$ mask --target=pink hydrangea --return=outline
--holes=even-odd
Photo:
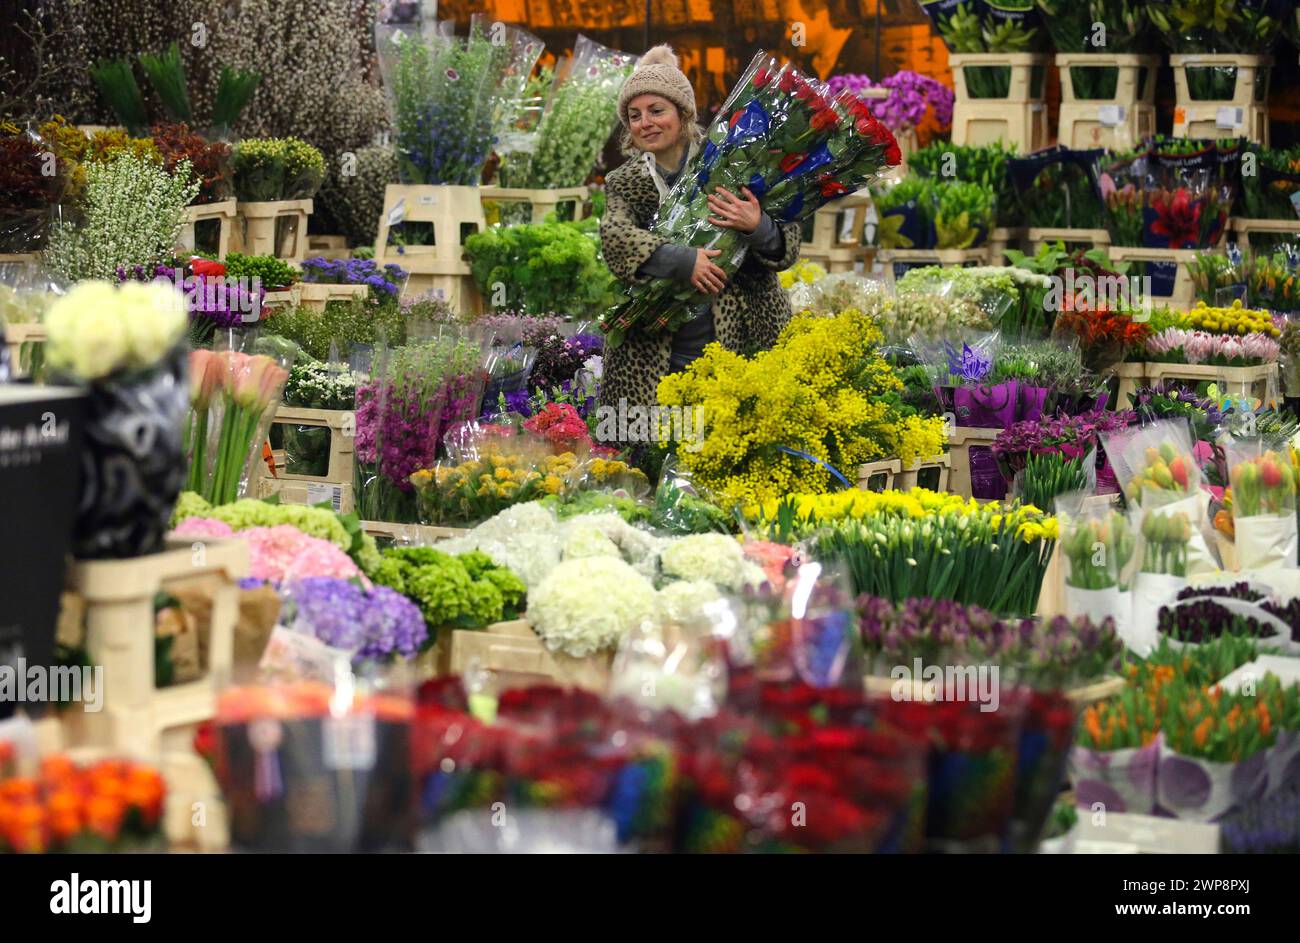
[[[233,537],[234,532],[230,525],[220,520],[214,518],[192,517],[184,520],[172,531],[171,536],[179,538],[204,538],[208,539]]]
[[[342,579],[364,578],[351,558],[334,544],[328,541],[310,536],[288,524],[271,527],[253,527],[240,531],[238,535],[248,541],[250,552],[250,577],[275,582],[313,577],[332,577]]]

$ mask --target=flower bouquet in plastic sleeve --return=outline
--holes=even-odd
[[[709,128],[702,149],[660,206],[652,231],[667,242],[720,250],[716,263],[730,275],[738,270],[747,253],[736,231],[714,227],[706,197],[720,186],[738,195],[747,187],[777,224],[803,221],[825,204],[862,188],[888,167],[897,165],[902,157],[891,132],[875,120],[865,102],[848,92],[831,98],[823,83],[808,79],[794,67],[762,52],[756,54]],[[659,278],[631,287],[627,299],[600,319],[610,345],[617,346],[629,330],[672,331],[690,318],[700,299],[700,294],[669,279]]]
[[[1277,726],[1270,715],[1268,690],[1277,684],[1277,678],[1266,676],[1251,694],[1225,692],[1219,688],[1202,688],[1179,681],[1171,681],[1157,779],[1159,807],[1182,819],[1211,822],[1233,809],[1263,797],[1268,783],[1268,751],[1277,739]]]
[[[1241,570],[1254,570],[1280,566],[1293,567],[1297,565],[1297,523],[1296,506],[1297,472],[1285,450],[1280,452],[1269,449],[1261,439],[1244,440],[1231,438],[1226,447],[1232,490],[1232,510],[1237,558]]]
[[[189,456],[189,490],[197,492],[212,504],[229,504],[247,493],[254,463],[261,460],[262,447],[289,376],[292,357],[273,346],[243,337],[219,338],[219,345],[231,343],[232,349],[197,350],[190,353],[191,389],[191,415],[186,437]],[[248,348],[249,353],[234,347]]]
[[[882,723],[929,745],[927,811],[925,833],[927,851],[993,853],[1007,849],[1011,840],[1021,728],[1026,707],[1011,697],[999,700],[992,711],[972,700],[881,699],[879,713]]]
[[[1084,708],[1076,744],[1070,758],[1070,775],[1074,783],[1077,806],[1084,809],[1149,814],[1154,810],[1156,801],[1156,777],[1160,754],[1159,707],[1156,693],[1129,686],[1117,696]]]
[[[584,184],[618,119],[617,106],[619,92],[635,65],[635,57],[606,47],[579,33],[573,54],[556,73],[547,104],[538,126],[536,147],[512,185],[529,188],[575,187]]]
[[[1066,612],[1072,616],[1087,615],[1097,618],[1112,617],[1121,638],[1128,640],[1132,615],[1132,598],[1128,588],[1132,579],[1137,536],[1128,517],[1118,510],[1081,500],[1082,495],[1076,495],[1076,500],[1058,503],[1058,518],[1060,530],[1060,547],[1065,568],[1064,580]]]
[[[358,675],[345,661],[338,664],[332,683],[311,680],[271,681],[256,679],[231,685],[219,694],[216,707],[215,770],[227,804],[232,848],[254,852],[367,853],[411,850],[415,805],[411,768],[412,701],[399,670],[374,678]]]
[[[931,371],[937,395],[958,426],[1004,429],[1011,425],[1017,418],[1019,386],[1018,380],[993,381],[995,360],[1001,348],[1000,335],[995,332],[929,342],[919,337],[914,337],[911,344]]]
[[[1016,852],[1029,853],[1035,850],[1049,815],[1059,795],[1066,772],[1077,720],[1074,704],[1060,691],[1042,691],[1023,688],[1017,690],[1016,697],[1024,700],[1025,715],[1019,738],[1012,831],[1012,847]]]

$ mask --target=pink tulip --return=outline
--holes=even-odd
[[[264,410],[287,377],[287,373],[272,358],[262,355],[248,357],[247,367],[240,376],[236,378],[232,397],[239,406],[259,411]]]
[[[226,351],[215,355],[222,359],[222,373],[223,391],[226,396],[232,398],[237,398],[236,392],[246,381],[252,359],[249,355],[233,351]]]
[[[197,411],[206,410],[216,386],[220,381],[221,364],[217,355],[207,349],[191,350],[189,358],[190,404]]]

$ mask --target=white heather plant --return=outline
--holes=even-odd
[[[78,224],[63,222],[52,228],[44,263],[55,272],[72,281],[91,279],[115,279],[117,267],[142,266],[148,272],[173,258],[185,210],[200,189],[200,181],[192,175],[189,160],[182,160],[171,174],[158,165],[126,152],[111,162],[87,164],[83,220]]]

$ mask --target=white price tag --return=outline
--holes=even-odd
[[[1239,107],[1223,106],[1216,109],[1216,126],[1221,129],[1236,129],[1244,123],[1244,109]]]
[[[404,198],[399,200],[397,204],[388,211],[387,218],[387,225],[391,227],[399,225],[404,221],[406,209]]]
[[[329,646],[312,636],[291,630],[282,625],[277,625],[272,632],[259,664],[261,670],[291,678],[315,680],[333,684],[335,677],[335,667],[339,662],[350,663],[352,657],[349,652]]]
[[[322,726],[324,765],[329,769],[368,770],[374,768],[376,752],[374,718],[366,715],[350,715],[341,717],[326,717]]]
[[[419,201],[420,205],[435,205],[437,201],[436,195],[430,194],[421,194],[419,197]]]
[[[1124,106],[1116,104],[1105,104],[1098,107],[1098,120],[1103,126],[1110,127],[1115,127],[1121,125],[1125,121],[1126,113]]]
[[[316,505],[327,501],[335,512],[341,512],[342,485],[323,483],[309,483],[306,488],[309,505]]]

